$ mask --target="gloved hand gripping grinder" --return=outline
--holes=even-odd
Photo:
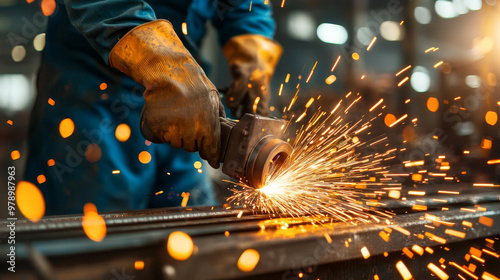
[[[292,146],[278,137],[282,134],[282,127],[286,122],[280,119],[264,117],[252,114],[245,114],[239,122],[220,117],[221,125],[221,156],[220,160],[223,164],[223,173],[246,183],[250,186],[256,188],[263,188],[270,173],[274,168],[279,168],[292,151]]]

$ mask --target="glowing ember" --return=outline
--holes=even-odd
[[[190,194],[189,192],[185,193],[187,192],[182,192],[181,196],[183,197],[181,204],[181,207],[186,207],[189,199]]]
[[[193,252],[194,246],[193,242],[190,236],[183,232],[177,231],[171,233],[168,238],[167,245],[167,250],[169,254],[172,258],[176,260],[183,261],[189,259]]]
[[[187,23],[185,22],[183,22],[181,27],[182,31],[183,34],[186,35],[188,34],[187,25]]]
[[[106,225],[104,220],[97,212],[96,206],[90,203],[87,203],[84,207],[84,216],[82,220],[82,227],[88,238],[96,242],[101,242],[106,235],[107,230]]]
[[[370,254],[366,246],[364,246],[361,250],[362,255],[364,259],[368,259],[370,256]]]
[[[75,127],[73,122],[70,118],[66,118],[60,122],[59,129],[60,133],[63,138],[66,138],[72,135],[74,131]]]
[[[17,205],[22,214],[28,219],[33,222],[37,222],[44,216],[45,212],[45,201],[43,196],[39,189],[33,184],[29,182],[25,181],[21,181],[17,184],[15,192]]]
[[[403,278],[405,280],[410,280],[414,278],[406,266],[402,261],[398,261],[396,265],[396,267],[399,272]]]
[[[131,130],[129,126],[127,124],[121,123],[123,124],[118,125],[115,131],[115,137],[121,142],[125,142],[129,139],[131,134]]]
[[[142,151],[139,155],[138,158],[140,162],[144,164],[148,164],[151,160],[151,155],[150,153],[146,151]]]
[[[56,4],[55,0],[42,0],[41,3],[41,7],[42,11],[45,16],[49,16],[53,14],[56,8]]]
[[[449,277],[446,273],[437,266],[432,263],[429,263],[427,267],[430,270],[439,278],[443,280],[447,280]]]
[[[136,270],[143,270],[145,265],[144,266],[144,261],[136,261],[134,264],[135,271]]]
[[[16,160],[20,158],[21,156],[20,152],[17,150],[15,150],[11,152],[11,158],[12,160]]]
[[[37,182],[40,184],[44,184],[42,183],[46,182],[46,177],[42,174],[37,176]]]
[[[256,250],[252,249],[246,249],[241,255],[238,260],[237,265],[240,270],[244,272],[249,272],[253,270],[256,266],[258,264],[260,257],[260,255]]]
[[[196,169],[200,169],[202,167],[202,163],[199,161],[195,161],[194,164],[194,168]]]

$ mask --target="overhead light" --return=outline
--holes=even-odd
[[[427,7],[419,6],[415,8],[414,12],[414,16],[416,21],[421,24],[428,24],[431,22],[432,16],[430,11]]]
[[[0,75],[0,108],[6,111],[11,111],[11,112],[24,110],[27,109],[33,100],[34,94],[30,80],[24,75],[20,74],[6,74],[4,75]]]
[[[46,41],[46,35],[45,33],[41,33],[37,35],[36,35],[33,41],[33,45],[36,51],[41,51],[44,49]]]
[[[480,0],[464,0],[464,4],[468,9],[473,11],[478,10],[480,10],[482,7],[482,1]]]
[[[456,12],[461,15],[468,13],[469,10],[465,5],[463,0],[453,0],[453,4]]]
[[[481,80],[479,76],[475,75],[469,75],[465,77],[465,84],[471,88],[479,88],[481,84]]]
[[[399,41],[403,39],[404,37],[404,29],[398,22],[392,21],[384,21],[380,26],[380,30],[381,36],[385,39],[389,41]]]
[[[313,17],[308,13],[300,11],[290,13],[288,17],[287,24],[287,31],[292,38],[299,40],[310,41],[314,39],[314,30],[316,25]]]
[[[16,62],[20,62],[25,59],[26,54],[26,50],[24,47],[24,46],[19,45],[17,46],[16,46],[12,49],[11,54],[12,59]]]
[[[348,39],[348,35],[347,31],[343,26],[335,24],[325,23],[323,23],[318,26],[317,31],[317,35],[319,39],[323,42],[333,44],[344,44],[347,40]]]
[[[435,2],[435,10],[436,12],[440,17],[448,19],[449,18],[453,18],[458,16],[458,14],[455,10],[455,8],[452,2],[443,0],[439,0]]]
[[[414,69],[413,73],[411,76],[410,82],[411,86],[415,91],[420,93],[425,92],[429,90],[431,84],[431,80],[428,71],[424,67],[420,66],[416,66]]]

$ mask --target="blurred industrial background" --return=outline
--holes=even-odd
[[[407,155],[412,161],[430,155],[445,154],[463,180],[471,182],[498,182],[500,171],[486,161],[500,158],[498,141],[500,137],[497,121],[500,105],[497,77],[500,73],[500,4],[495,0],[412,0],[371,1],[367,0],[312,0],[292,1],[272,1],[278,26],[276,38],[285,49],[272,83],[274,116],[280,116],[295,94],[297,82],[302,82],[298,104],[305,104],[311,97],[322,96],[315,106],[332,107],[337,99],[351,91],[363,93],[367,107],[383,97],[387,104],[386,113],[397,117],[408,113],[408,119],[402,129],[380,130],[401,143],[405,142],[412,151]],[[41,11],[39,3],[28,4],[25,0],[0,0],[0,153],[2,164],[1,181],[6,182],[7,166],[15,165],[20,180],[26,153],[24,144],[30,112],[36,95],[35,84],[40,57],[45,41],[44,31],[47,18]],[[212,28],[203,47],[204,58],[212,64],[210,77],[216,86],[221,88],[229,85],[230,77],[226,62],[217,43]],[[6,188],[1,188],[2,206],[7,199]],[[411,68],[396,76],[398,72],[410,64]],[[6,208],[1,208],[0,218],[6,216]],[[375,36],[376,42],[366,51]],[[314,74],[308,79],[309,74],[314,67]],[[331,71],[340,56],[337,66]]]

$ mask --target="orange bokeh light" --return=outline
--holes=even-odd
[[[21,156],[19,151],[17,150],[15,150],[11,152],[11,156],[12,160],[16,160],[20,158],[20,156]]]
[[[119,125],[118,125],[115,131],[115,137],[121,142],[125,142],[129,139],[131,134],[131,130],[129,126],[127,124],[123,123]]]
[[[101,91],[102,90],[106,90],[107,88],[107,84],[105,83],[101,83],[99,87]]]
[[[37,176],[37,182],[40,184],[44,184],[42,183],[46,182],[46,177],[42,174]]]
[[[151,160],[151,155],[150,153],[146,151],[142,151],[139,155],[138,158],[140,162],[144,164],[148,164]]]
[[[63,138],[66,138],[72,135],[74,131],[75,128],[74,123],[70,118],[66,118],[60,122],[59,129],[60,133]]]
[[[183,232],[177,231],[171,233],[168,238],[167,243],[167,250],[170,256],[176,260],[183,261],[189,259],[192,254],[194,247],[193,241],[189,235]]]
[[[82,226],[84,231],[88,238],[96,242],[102,241],[106,235],[107,230],[105,222],[103,218],[97,213],[97,209],[95,207],[92,203],[88,203],[84,205],[84,216],[82,220]]]
[[[384,119],[384,121],[385,125],[389,127],[392,124],[397,120],[395,116],[392,114],[387,114]]]
[[[488,125],[494,126],[497,122],[498,120],[498,116],[496,112],[492,111],[488,111],[485,116],[485,119]]]
[[[102,153],[101,149],[97,144],[93,143],[92,143],[88,145],[85,151],[85,157],[89,162],[94,163],[100,160]]]
[[[56,4],[55,0],[42,0],[41,4],[41,8],[43,13],[45,16],[49,16],[53,14],[56,8]]]
[[[439,101],[434,97],[429,97],[427,101],[427,106],[428,110],[432,112],[436,112],[439,108]]]
[[[238,260],[237,265],[240,270],[244,272],[249,272],[253,270],[255,268],[259,261],[260,257],[260,255],[256,250],[252,249],[246,249],[241,255]]]
[[[136,261],[134,264],[135,271],[136,270],[143,270],[145,265],[144,262],[145,261]]]
[[[28,219],[34,222],[38,222],[45,214],[45,202],[42,194],[38,188],[33,184],[29,182],[25,181],[20,181],[17,185],[15,193],[16,195],[16,201],[19,209],[24,216]]]

